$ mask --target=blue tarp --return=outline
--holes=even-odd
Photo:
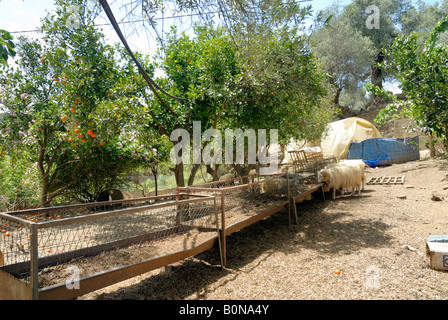
[[[418,135],[416,137],[405,139],[380,138],[368,139],[361,142],[352,142],[349,148],[347,158],[350,159],[375,160],[381,158],[390,158],[392,164],[402,163],[420,159]]]

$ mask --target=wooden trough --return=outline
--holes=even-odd
[[[174,194],[155,197],[90,204],[48,208],[4,213],[0,213],[0,226],[6,231],[1,234],[0,248],[4,255],[4,265],[0,267],[0,299],[71,299],[194,255],[219,245],[218,218],[215,198],[206,196]],[[67,268],[92,271],[75,279],[77,288],[67,285]],[[128,247],[142,252],[141,261],[130,260],[121,262],[122,254],[129,254]],[[88,265],[89,259],[99,263],[105,259],[116,264],[99,271],[92,265]],[[186,217],[179,224],[178,215]],[[49,275],[59,281],[48,279]]]
[[[286,172],[267,176],[253,175],[222,181],[211,182],[199,185],[177,188],[178,192],[189,194],[202,195],[207,195],[216,197],[217,205],[220,211],[220,222],[219,227],[220,231],[223,265],[226,265],[226,236],[238,231],[252,224],[264,219],[277,212],[286,211],[288,214],[288,219],[289,223],[298,223],[296,203],[311,199],[311,194],[317,191],[321,190],[321,185],[313,183],[311,179],[306,179],[298,184],[292,185],[290,178],[290,174]]]
[[[289,223],[298,223],[296,203],[310,199],[311,194],[322,188],[308,179],[298,182],[290,179],[289,172],[270,176],[256,175],[186,187],[178,187],[175,194],[144,198],[133,199],[0,213],[0,227],[5,229],[5,233],[0,234],[0,250],[4,255],[4,265],[0,267],[0,299],[31,299],[35,300],[58,299],[71,299],[179,261],[214,248],[218,250],[222,266],[226,266],[226,237],[277,212],[287,212]],[[67,270],[78,270],[82,271],[75,279]]]

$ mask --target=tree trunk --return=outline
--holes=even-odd
[[[158,188],[157,173],[157,169],[151,169],[154,177],[155,189],[155,196],[159,195],[158,194]]]
[[[215,166],[213,169],[212,167],[209,163],[208,165],[207,163],[206,168],[207,173],[211,175],[212,177],[212,181],[218,181],[219,179],[218,170],[220,165],[219,164],[215,164]]]
[[[182,162],[180,163],[175,165],[174,170],[175,177],[177,186],[179,187],[183,187],[185,186],[184,175],[184,171],[183,173],[184,167]]]
[[[376,64],[381,64],[384,60],[384,55],[382,51],[380,51],[375,59],[375,63],[371,66],[371,78],[372,84],[381,89],[383,88],[383,74],[382,69]]]
[[[187,184],[189,185],[187,186],[189,186],[193,185],[195,176],[197,172],[200,167],[200,164],[194,164],[190,173]]]
[[[337,87],[336,89],[336,93],[334,97],[333,102],[335,107],[339,107],[339,102],[340,96],[342,89],[343,88]]]
[[[433,141],[431,140],[429,144],[430,156],[432,158],[434,158],[436,154],[435,151],[435,147]]]
[[[41,207],[46,207],[49,205],[48,198],[48,179],[46,176],[43,180],[42,186],[41,199]]]

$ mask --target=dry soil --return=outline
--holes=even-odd
[[[253,299],[286,300],[310,299],[339,300],[379,299],[444,300],[448,298],[448,272],[433,270],[425,253],[428,236],[448,234],[448,161],[441,159],[426,159],[381,168],[370,168],[366,170],[367,179],[383,176],[405,176],[405,184],[391,185],[367,185],[360,197],[345,195],[333,200],[326,193],[326,202],[318,192],[311,200],[298,204],[299,225],[288,225],[287,214],[281,212],[229,236],[227,240],[227,267],[223,270],[219,265],[219,256],[213,249],[189,259],[83,296],[77,299],[185,299],[242,300]]]

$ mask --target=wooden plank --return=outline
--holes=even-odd
[[[32,288],[22,281],[18,279],[7,273],[0,270],[0,300],[33,300],[33,292]]]
[[[65,284],[59,284],[41,289],[39,292],[39,300],[70,300],[80,296],[111,285],[134,277],[176,262],[202,252],[213,248],[217,240],[217,236],[214,236],[192,249],[180,251],[167,255],[128,266],[122,267],[80,278],[79,289],[68,289]]]
[[[224,268],[226,265],[226,235],[224,231],[222,231],[226,229],[225,212],[225,192],[222,191],[221,194],[221,221],[221,229],[220,233],[221,241],[222,260],[222,264]]]

